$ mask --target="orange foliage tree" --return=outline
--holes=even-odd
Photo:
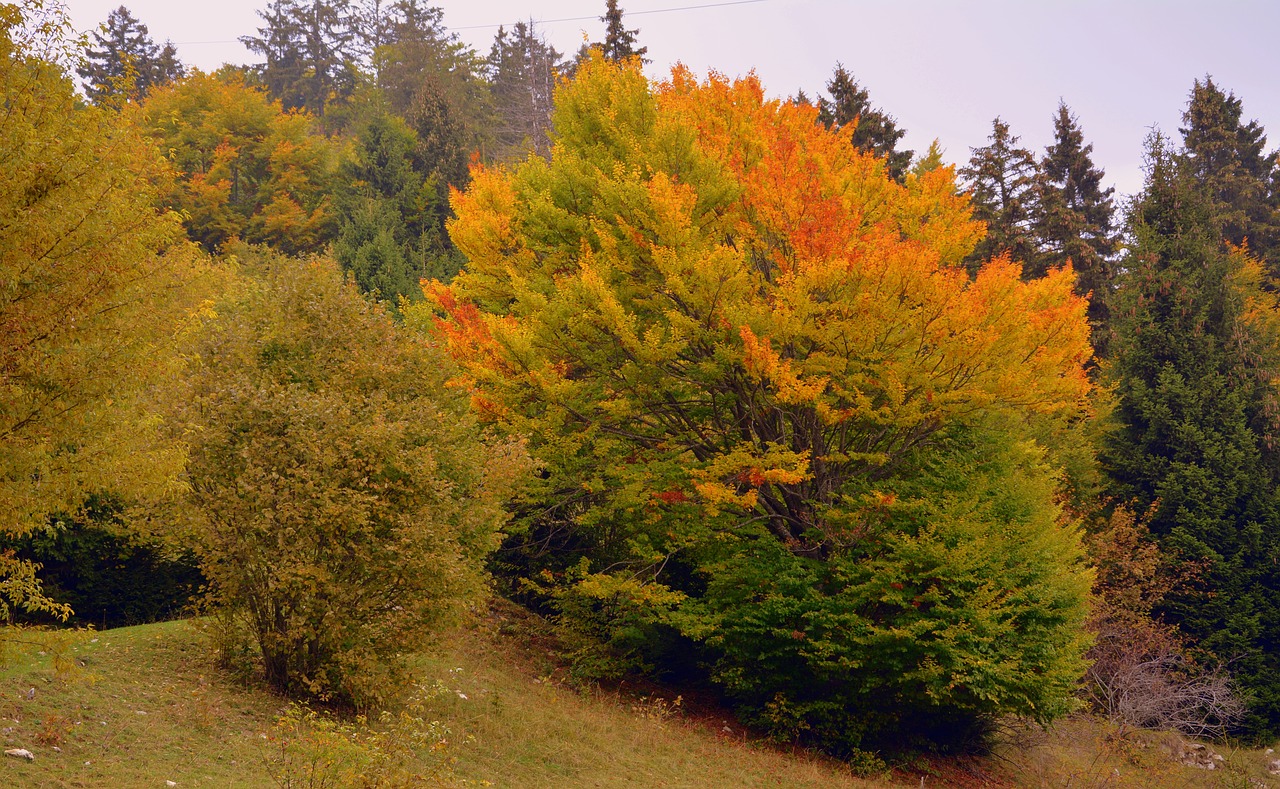
[[[153,138],[181,175],[169,201],[184,213],[189,236],[213,252],[232,239],[266,244],[291,255],[319,251],[333,238],[336,222],[330,198],[343,152],[342,144],[313,131],[314,120],[304,112],[286,112],[262,90],[247,86],[239,74],[207,74],[197,71],[186,79],[152,92],[143,106],[139,124]]]
[[[1070,269],[1027,283],[1012,260],[992,260],[972,279],[960,264],[982,233],[948,167],[892,181],[880,161],[816,122],[814,108],[767,100],[756,78],[698,80],[682,67],[654,88],[637,68],[595,60],[558,91],[552,158],[533,157],[509,169],[476,169],[468,192],[455,195],[451,237],[469,263],[451,286],[430,285],[443,333],[485,418],[528,437],[547,471],[531,495],[525,521],[545,545],[559,544],[570,590],[558,592],[562,605],[576,593],[627,622],[602,636],[617,648],[648,624],[676,629],[711,653],[716,678],[756,719],[777,731],[847,748],[909,720],[895,713],[877,724],[823,706],[815,692],[846,706],[881,698],[886,709],[963,709],[968,716],[1012,709],[1048,717],[1060,709],[1079,671],[1086,578],[1078,539],[1054,502],[1059,476],[1027,426],[1028,420],[1070,420],[1086,412],[1088,328]],[[904,626],[899,614],[933,622],[913,643],[938,642],[901,658],[900,678],[881,688],[860,665],[875,652],[873,630],[890,638]],[[1007,587],[1016,580],[1043,595],[1036,637],[1027,636]],[[795,603],[756,632],[733,618],[766,599]],[[962,541],[983,545],[991,563],[964,592]],[[978,670],[941,652],[988,649],[1008,665]],[[771,653],[807,669],[759,687]],[[989,606],[967,625],[937,623],[947,606]],[[886,557],[898,557],[871,586],[854,578]],[[926,544],[938,550],[909,569],[907,555]],[[766,566],[754,592],[742,597],[744,579]],[[526,557],[506,560],[521,573],[539,569]],[[819,611],[845,611],[824,625]],[[965,640],[989,624],[978,645]],[[783,577],[804,580],[782,590]]]

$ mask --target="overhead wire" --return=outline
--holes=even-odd
[[[625,12],[625,17],[659,14],[731,6],[736,6],[769,2],[773,0],[722,0],[721,2],[705,3],[665,8]],[[600,15],[568,17],[552,19],[530,19],[532,23],[540,25],[568,22],[600,20]],[[517,23],[508,22],[454,27],[445,27],[450,31],[493,29],[512,26]],[[229,40],[174,42],[175,46],[187,46],[238,43],[239,39]]]

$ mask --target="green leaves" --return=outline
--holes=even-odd
[[[758,723],[844,751],[935,717],[957,725],[1010,711],[1051,717],[1065,710],[1071,684],[1083,669],[1080,631],[1088,585],[1076,533],[1054,503],[1059,482],[1033,439],[1084,415],[1090,387],[1082,366],[1090,354],[1084,304],[1065,269],[1028,283],[1006,258],[985,263],[974,279],[960,266],[980,232],[947,167],[891,180],[882,161],[850,145],[851,128],[835,132],[815,122],[815,109],[766,100],[757,80],[697,79],[677,68],[668,83],[650,87],[634,61],[620,67],[596,56],[559,90],[552,155],[505,169],[476,171],[469,191],[456,197],[451,235],[469,263],[453,284],[428,291],[444,315],[438,324],[483,420],[528,440],[546,472],[517,505],[525,533],[510,539],[499,560],[529,577],[546,571],[560,588],[546,593],[572,631],[598,634],[606,655],[624,659],[662,640],[660,622],[697,641],[718,682]],[[598,607],[599,579],[575,568],[581,553],[626,596],[626,605]]]

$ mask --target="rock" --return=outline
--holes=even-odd
[[[34,761],[35,757],[31,751],[23,748],[15,748],[3,751],[5,755],[10,757],[26,759],[28,761]]]
[[[1225,757],[1220,754],[1214,754],[1212,758],[1215,761],[1221,762],[1225,761]]]
[[[33,687],[26,691],[24,695],[27,700],[34,700],[36,692],[36,689]]]
[[[174,781],[170,780],[166,780],[166,782],[165,783],[167,787],[176,787],[177,785],[178,784]]]
[[[1280,775],[1280,759],[1276,759],[1269,762],[1268,767],[1268,772],[1273,775]]]

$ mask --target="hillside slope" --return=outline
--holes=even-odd
[[[509,609],[443,638],[418,665],[419,684],[430,689],[420,717],[439,723],[437,742],[405,767],[438,777],[425,784],[548,789],[566,787],[822,787],[860,789],[891,786],[1190,787],[1280,787],[1265,765],[1274,755],[1222,747],[1216,771],[1181,766],[1171,756],[1185,747],[1173,736],[1136,733],[1121,737],[1107,725],[1087,717],[1065,722],[1048,733],[1026,730],[1010,735],[994,757],[984,760],[918,759],[872,779],[856,778],[846,765],[800,752],[786,752],[754,741],[729,715],[705,703],[690,704],[657,687],[578,693],[558,683],[556,664],[535,630]],[[333,748],[334,735],[284,734],[277,723],[289,706],[283,699],[245,685],[216,668],[201,634],[186,621],[104,631],[25,652],[14,650],[0,676],[0,739],[6,748],[30,749],[36,759],[0,758],[0,786],[39,787],[183,787],[257,787],[317,785],[340,772],[333,764],[356,746]],[[394,729],[383,739],[361,739],[382,748],[402,735]],[[311,764],[317,765],[313,783],[299,782]]]

